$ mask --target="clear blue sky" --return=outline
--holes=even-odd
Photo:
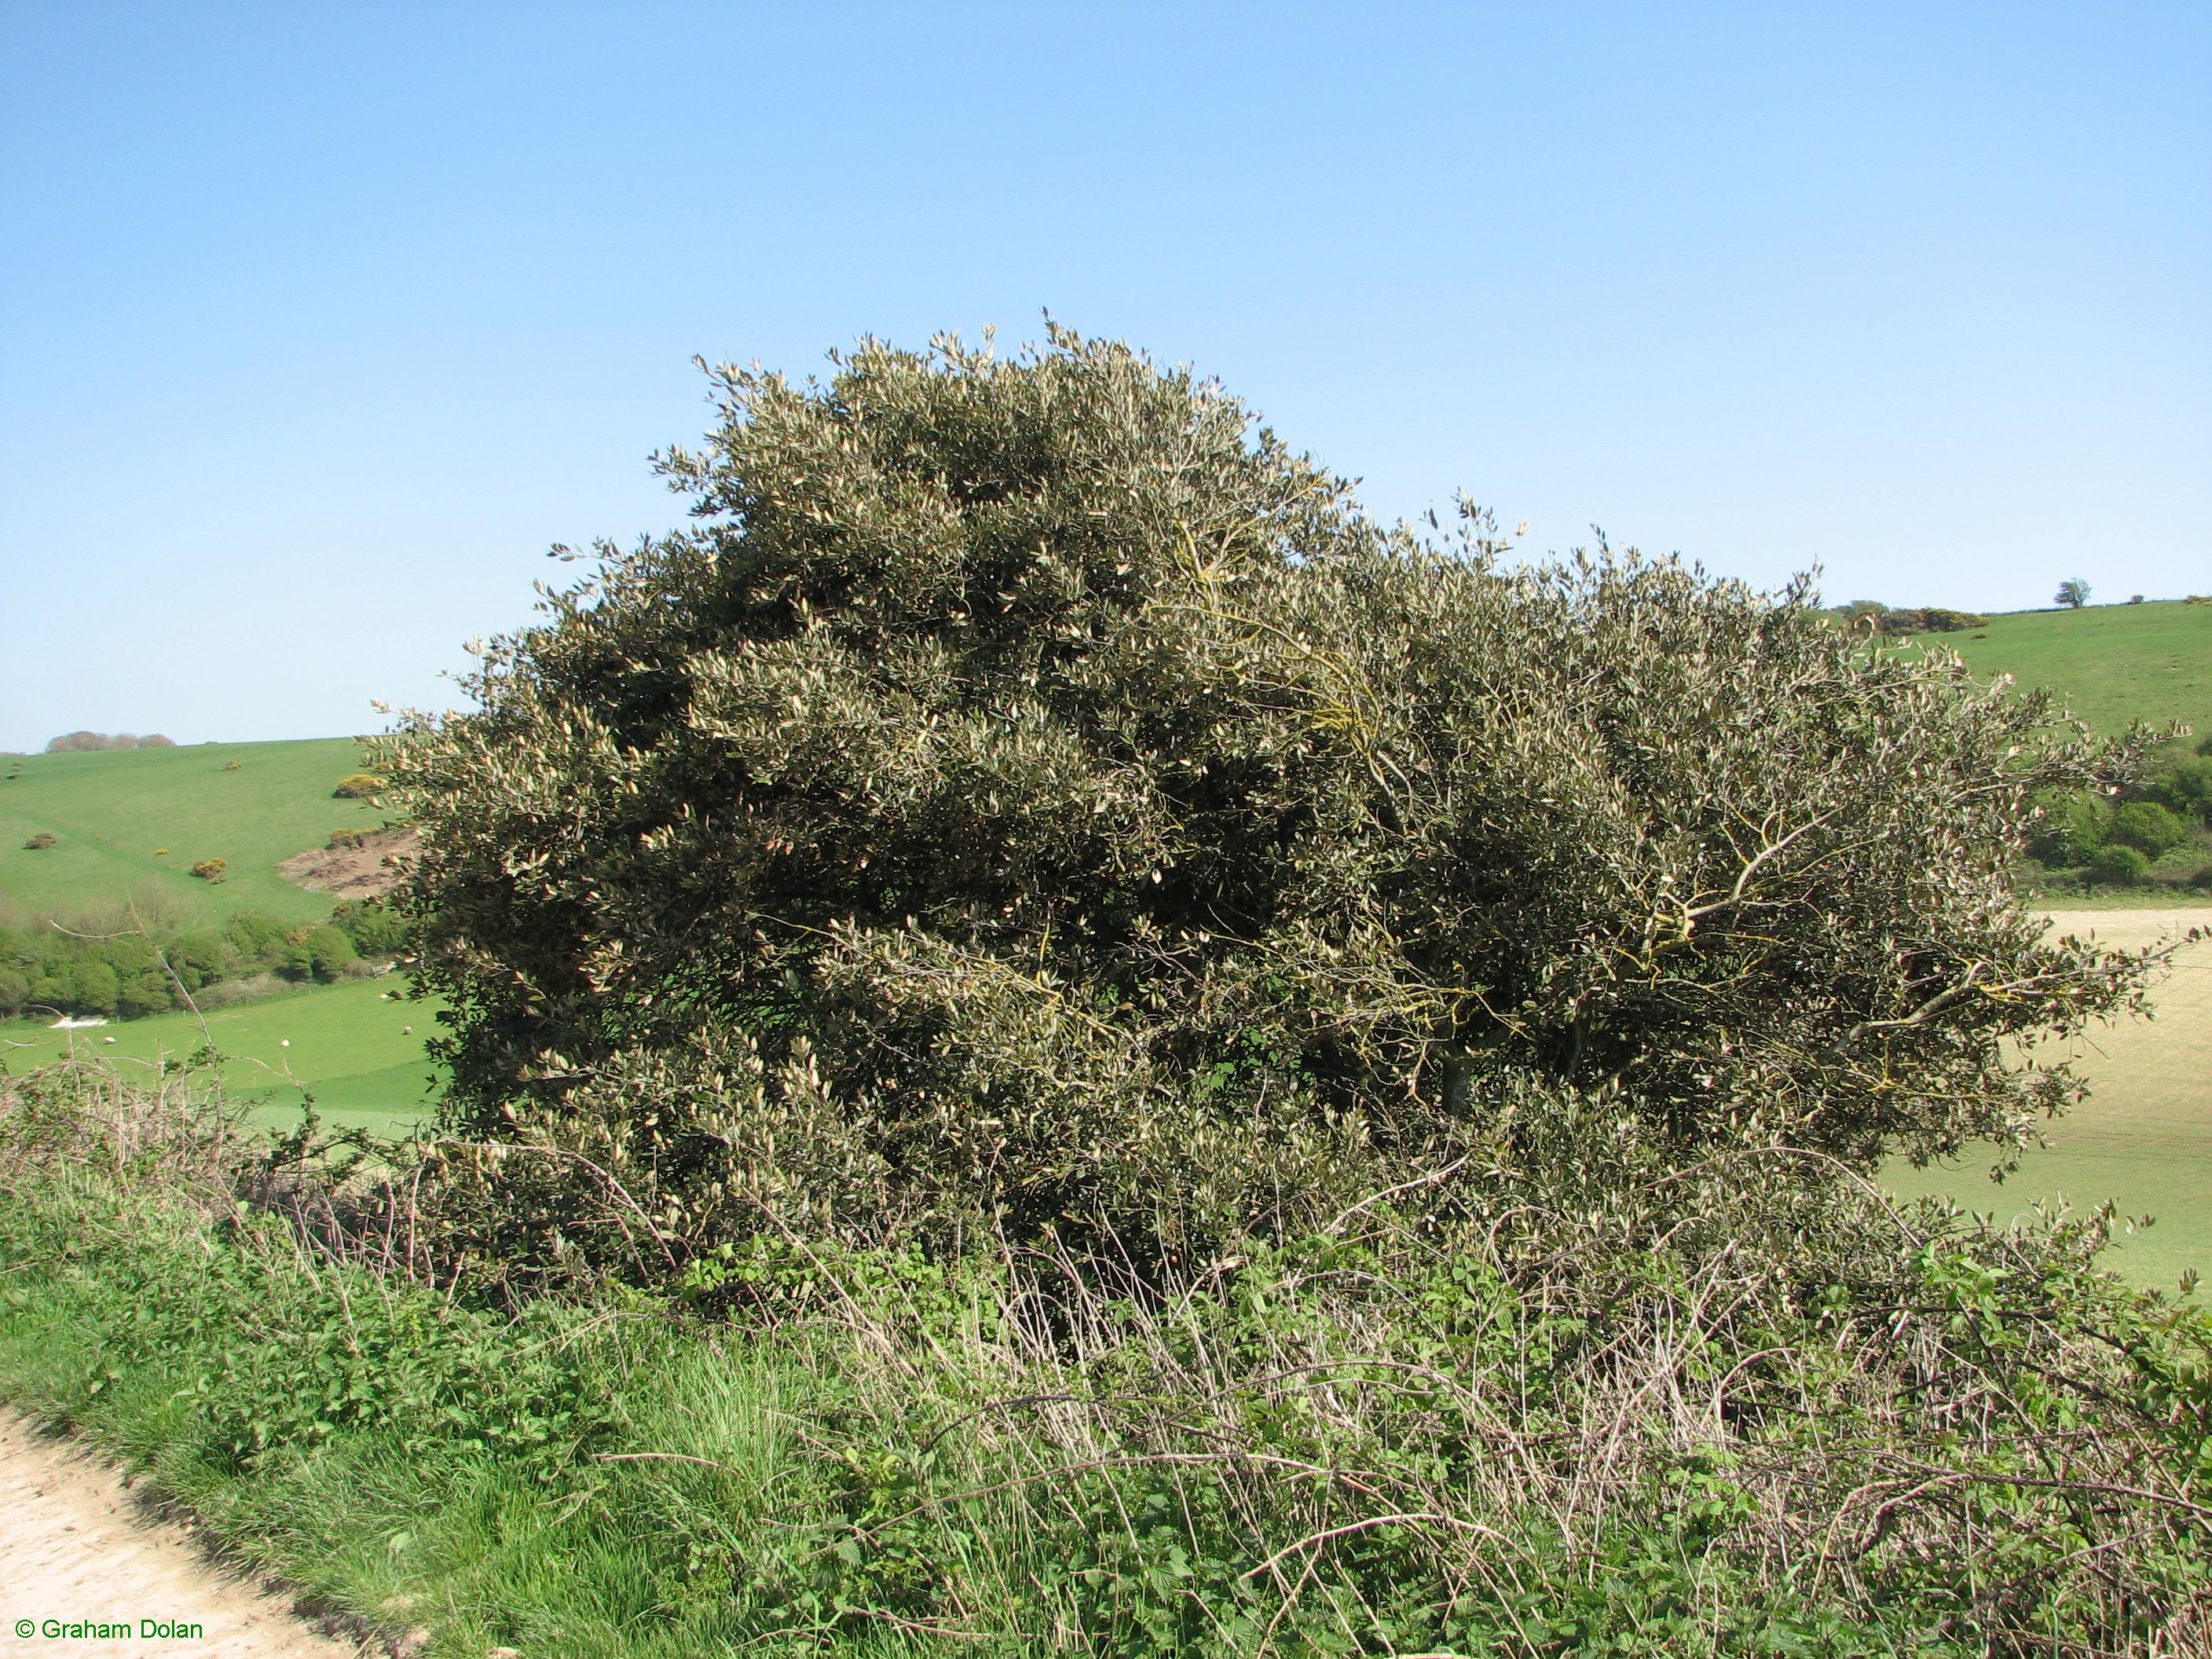
[[[1819,562],[1829,596],[1999,610],[2045,604],[2060,577],[2086,574],[2101,599],[2212,590],[2212,4],[1344,5],[529,5],[0,3],[0,747],[29,748],[75,726],[237,739],[373,730],[369,699],[442,705],[462,640],[522,621],[549,543],[666,527],[680,515],[644,458],[707,423],[694,352],[805,371],[864,331],[915,343],[939,328],[1033,338],[1041,311],[1215,374],[1395,515],[1470,494],[1552,549],[1607,534],[1767,584]]]

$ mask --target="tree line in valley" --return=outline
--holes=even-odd
[[[246,1000],[283,982],[327,982],[370,973],[404,949],[404,923],[379,900],[340,903],[329,921],[301,927],[247,910],[217,922],[190,922],[167,913],[161,902],[149,896],[134,907],[108,907],[67,918],[0,915],[0,1018],[55,1015],[131,1018],[167,1012],[191,1005],[205,1008]]]

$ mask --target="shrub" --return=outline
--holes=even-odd
[[[2041,816],[2028,836],[2030,854],[2047,866],[2063,868],[2086,864],[2106,840],[2112,813],[2108,801],[2100,793],[2075,792],[2049,797],[2040,803]]]
[[[343,902],[337,906],[331,921],[351,941],[355,949],[364,956],[391,956],[406,949],[409,930],[406,918],[381,899]]]
[[[115,1014],[121,981],[113,966],[89,956],[80,957],[68,966],[66,988],[61,999],[82,1013]]]
[[[423,835],[407,890],[429,984],[452,1004],[450,1132],[545,1147],[468,1194],[519,1255],[568,1249],[558,1217],[614,1179],[688,1249],[757,1227],[764,1208],[799,1227],[1104,1240],[1134,1260],[1191,1257],[1246,1225],[1313,1225],[1359,1195],[1409,1182],[1441,1204],[1458,1176],[1632,1144],[1686,1160],[1734,1143],[1795,1143],[1854,1164],[2010,1134],[2066,1097],[2063,1075],[2008,1067],[2009,1042],[2124,1003],[2142,965],[2046,944],[2008,886],[2037,793],[2089,785],[2110,760],[2041,737],[2051,702],[1979,687],[1949,653],[1894,650],[1827,625],[1801,585],[1773,597],[1630,553],[1524,569],[1480,513],[1437,543],[1372,525],[1336,481],[1212,387],[1113,345],[1055,334],[1051,349],[1006,361],[945,343],[926,355],[865,346],[823,386],[720,368],[721,428],[659,465],[695,500],[696,527],[617,551],[532,626],[486,647],[471,713],[409,718],[378,757]]]
[[[224,763],[219,769],[228,772],[242,769],[243,763],[234,760],[230,760]]]
[[[335,798],[345,799],[372,799],[387,787],[383,778],[367,773],[356,773],[341,779],[332,792]]]
[[[2078,609],[2087,604],[2092,593],[2091,585],[2085,580],[2078,577],[2067,579],[2060,584],[2054,597],[2054,602],[2060,606]]]
[[[2087,878],[2094,884],[2130,887],[2140,884],[2147,877],[2150,861],[2143,853],[2131,845],[2113,842],[2096,851],[2086,871]]]
[[[84,752],[107,750],[112,746],[112,739],[103,734],[88,731],[78,731],[50,739],[45,749],[49,753]]]
[[[26,850],[49,850],[57,844],[56,837],[50,832],[39,832],[29,837],[23,844]]]
[[[280,959],[290,943],[285,926],[274,919],[251,910],[234,913],[222,926],[225,941],[245,959],[270,965]]]
[[[2120,806],[2114,815],[2107,840],[2139,850],[2148,857],[2155,859],[2188,840],[2188,828],[2170,809],[2152,800],[2136,800]]]
[[[350,939],[337,927],[326,924],[307,930],[291,943],[282,969],[288,977],[326,982],[337,979],[359,964],[359,956]]]
[[[160,734],[137,735],[127,732],[108,735],[88,731],[79,731],[51,739],[46,747],[48,753],[80,752],[174,746],[173,739]]]
[[[219,857],[198,860],[191,866],[191,875],[212,884],[220,884],[227,879],[228,860]]]
[[[2142,788],[2145,796],[2172,811],[2185,822],[2212,820],[2212,758],[2200,756],[2176,762],[2148,777]]]
[[[1988,619],[1985,616],[1936,607],[1920,609],[1887,610],[1876,617],[1876,630],[1886,635],[1902,636],[1927,632],[1953,632],[1986,626]]]

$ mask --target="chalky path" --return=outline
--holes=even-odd
[[[184,1528],[150,1521],[134,1501],[118,1472],[65,1443],[41,1436],[17,1417],[0,1413],[0,1656],[12,1659],[359,1659],[360,1649],[322,1635],[275,1597],[210,1563]],[[100,1638],[37,1633],[48,1619],[61,1623],[129,1625],[130,1637]],[[198,1637],[140,1636],[143,1620],[201,1626]],[[17,1635],[29,1620],[33,1635]]]

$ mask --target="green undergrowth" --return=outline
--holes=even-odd
[[[957,1654],[2144,1654],[2185,1651],[2208,1632],[2212,1322],[2095,1273],[2094,1223],[1996,1236],[1929,1207],[1902,1218],[1831,1196],[1823,1249],[1782,1249],[1794,1221],[1642,1212],[1509,1218],[1449,1241],[1375,1209],[1309,1238],[1248,1244],[1194,1284],[1121,1298],[1058,1262],[988,1253],[951,1262],[769,1236],[693,1261],[672,1297],[614,1289],[501,1309],[441,1277],[384,1186],[292,1148],[264,1151],[180,1082],[101,1086],[80,1068],[0,1086],[0,1397],[123,1458],[238,1554],[380,1627],[424,1632],[428,1655]]]

